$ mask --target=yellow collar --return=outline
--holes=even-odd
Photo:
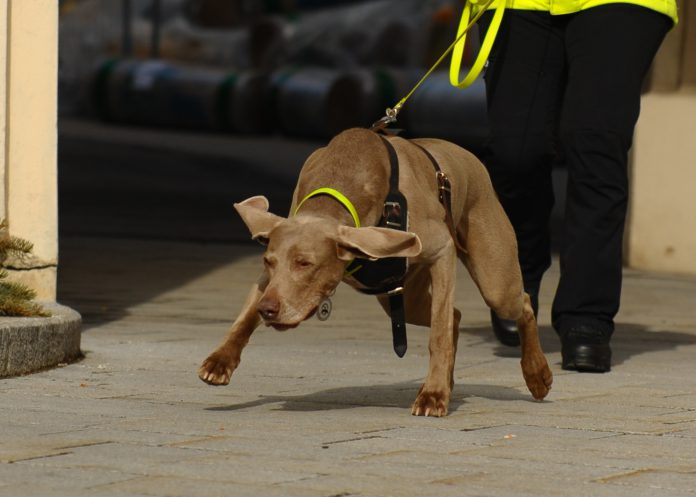
[[[311,192],[300,201],[293,214],[294,216],[298,211],[305,201],[312,197],[322,194],[328,195],[334,198],[342,204],[352,216],[356,228],[360,228],[360,223],[358,214],[355,208],[348,198],[335,189],[326,187],[317,189]]]

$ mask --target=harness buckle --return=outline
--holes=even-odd
[[[403,286],[399,286],[387,292],[387,295],[390,296],[398,295],[402,294],[404,290]]]
[[[444,191],[450,193],[451,193],[451,185],[448,177],[445,173],[441,171],[437,171],[436,175],[438,183],[438,187],[440,191]]]
[[[439,169],[436,173],[437,183],[438,181],[439,198],[441,203],[445,201],[445,199],[451,196],[451,184],[447,175]]]
[[[383,212],[383,216],[385,223],[388,227],[398,228],[397,229],[402,227],[402,208],[400,203],[396,201],[386,201],[384,205]]]

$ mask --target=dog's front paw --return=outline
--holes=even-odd
[[[522,369],[524,378],[528,388],[535,400],[541,401],[547,396],[551,388],[553,380],[553,375],[545,358],[543,356],[538,360],[530,361],[522,363]]]
[[[227,385],[236,366],[225,355],[218,352],[215,352],[204,360],[198,371],[198,375],[201,380],[211,385]]]
[[[433,390],[427,389],[423,386],[412,406],[412,415],[419,416],[425,416],[442,417],[448,415],[449,395],[443,391]]]

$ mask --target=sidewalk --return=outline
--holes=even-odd
[[[533,403],[522,381],[517,351],[498,346],[488,326],[488,312],[462,267],[459,273],[456,302],[463,313],[451,414],[443,419],[411,417],[409,409],[427,368],[427,331],[409,326],[409,351],[403,360],[392,353],[389,322],[373,299],[341,285],[334,299],[334,313],[326,323],[314,319],[285,334],[261,327],[253,337],[229,386],[213,388],[197,380],[198,363],[218,344],[260,268],[259,246],[68,237],[61,240],[60,302],[82,312],[85,323],[82,344],[86,357],[81,362],[30,376],[0,380],[0,497],[138,496],[294,496],[303,497],[360,496],[692,496],[696,493],[696,279],[626,271],[623,305],[613,345],[615,354],[612,372],[601,376],[561,371],[559,345],[549,326],[549,307],[558,272],[554,265],[542,288],[540,318],[544,347],[556,379],[546,402]]]

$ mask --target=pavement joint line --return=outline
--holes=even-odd
[[[641,468],[633,470],[617,473],[602,477],[592,480],[593,482],[602,483],[608,483],[614,480],[649,473],[656,472],[660,471],[653,468]]]
[[[371,430],[356,432],[357,434],[366,435],[373,433],[377,433],[393,431],[406,428],[403,426],[398,426],[394,427],[391,427],[379,429]]]
[[[118,443],[118,442],[111,440],[105,440],[107,441],[90,442],[84,443],[72,444],[64,446],[59,446],[55,448],[58,450],[63,450],[81,448]]]
[[[348,439],[325,442],[320,445],[324,446],[333,445],[358,441],[362,441],[376,439],[384,439],[388,437],[381,437],[383,436],[373,435],[375,436],[357,437]]]
[[[72,454],[69,450],[64,452],[60,452],[51,454],[46,454],[34,456],[26,457],[15,459],[0,459],[0,463],[5,464],[12,464],[43,459],[45,459],[67,455]]]
[[[516,426],[530,426],[528,425],[518,425],[507,423],[503,424],[499,424],[483,426],[471,428],[463,428],[458,431],[465,432],[473,432],[497,428]]]
[[[162,444],[158,444],[158,446],[176,447],[194,443],[211,441],[215,440],[219,440],[232,439],[234,436],[226,435],[211,435],[209,436],[199,437],[181,441],[173,442]]]

